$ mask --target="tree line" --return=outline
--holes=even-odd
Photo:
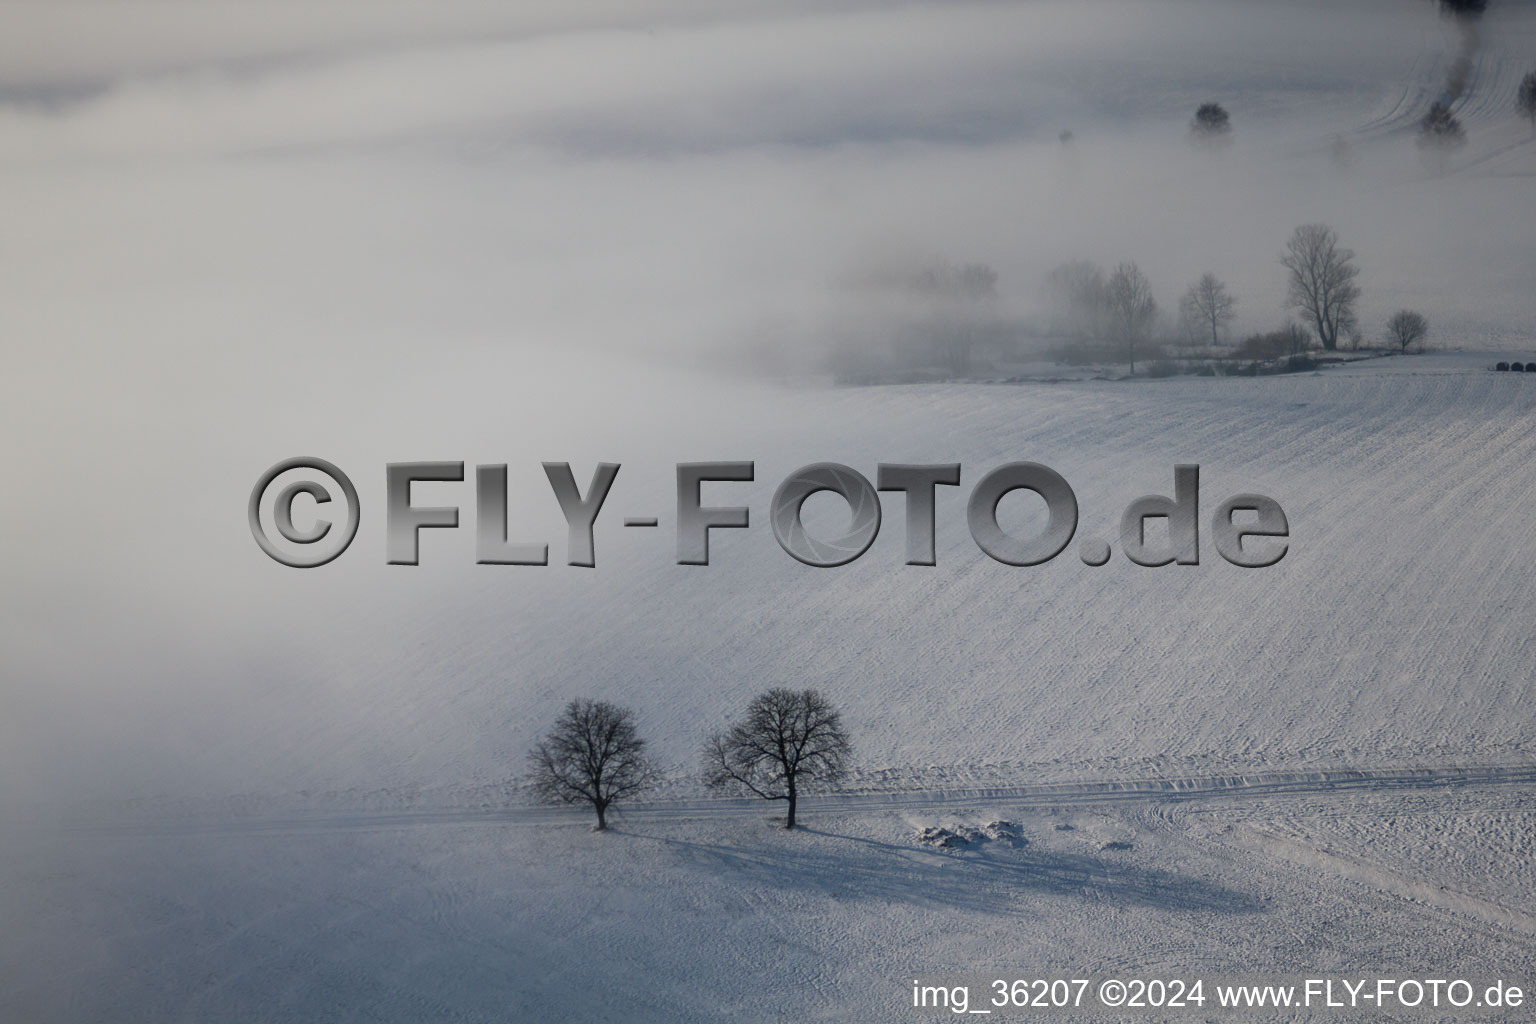
[[[1324,223],[1297,226],[1279,257],[1287,282],[1286,307],[1300,318],[1275,331],[1249,336],[1238,352],[1256,360],[1299,354],[1316,345],[1332,353],[1346,340],[1359,343],[1358,303],[1360,270],[1354,251],[1342,245],[1336,231]],[[1088,260],[1061,264],[1047,276],[1046,286],[1057,307],[1056,328],[1099,354],[1125,361],[1134,375],[1137,359],[1152,350],[1158,310],[1149,281],[1135,262],[1121,262],[1110,274]],[[1191,342],[1207,338],[1211,347],[1220,346],[1236,315],[1237,301],[1224,281],[1208,271],[1186,289],[1178,304],[1178,319]],[[1389,343],[1403,351],[1428,339],[1428,320],[1416,311],[1400,310],[1387,319],[1383,333]]]
[[[839,347],[833,367],[845,381],[879,380],[881,343],[892,368],[935,367],[955,379],[967,376],[977,364],[974,352],[980,347],[1004,353],[1024,335],[1055,338],[1057,359],[1082,363],[1126,363],[1132,376],[1142,367],[1156,376],[1177,371],[1162,346],[1173,339],[1170,321],[1182,329],[1185,345],[1216,348],[1233,343],[1228,336],[1240,304],[1228,284],[1213,272],[1204,272],[1182,292],[1173,318],[1164,316],[1149,278],[1134,260],[1121,262],[1108,271],[1095,262],[1080,260],[1060,264],[1044,278],[1051,311],[1048,321],[1010,323],[998,310],[998,274],[985,263],[934,262],[915,270],[870,278],[874,309],[902,312],[857,343]],[[1328,353],[1364,343],[1358,312],[1361,270],[1355,254],[1328,224],[1314,223],[1296,227],[1277,258],[1286,280],[1285,308],[1292,316],[1277,329],[1253,333],[1229,350],[1231,355],[1258,363],[1302,356],[1316,347]],[[1420,312],[1404,309],[1392,313],[1382,324],[1380,337],[1402,353],[1427,343],[1430,323]],[[1216,371],[1208,362],[1202,372]]]

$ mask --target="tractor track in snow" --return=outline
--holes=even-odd
[[[1363,768],[1238,772],[1204,775],[974,787],[842,793],[801,797],[801,810],[804,814],[871,810],[975,807],[1003,804],[1019,808],[1054,808],[1190,801],[1226,798],[1238,799],[1359,792],[1373,793],[1504,786],[1536,785],[1536,765]],[[381,811],[322,811],[263,816],[198,815],[113,823],[82,823],[67,827],[79,835],[149,835],[195,833],[301,833],[359,829],[475,825],[522,825],[584,820],[588,812],[583,808],[517,806]],[[630,804],[619,813],[632,822],[685,818],[758,817],[781,805],[757,799],[714,798],[669,800]]]
[[[1536,916],[1436,880],[1425,873],[1411,870],[1404,864],[1381,861],[1328,840],[1288,834],[1269,823],[1238,821],[1218,833],[1191,829],[1180,807],[1166,803],[1139,810],[1131,820],[1168,843],[1186,847],[1233,863],[1257,856],[1266,858],[1274,870],[1287,870],[1301,879],[1329,878],[1333,884],[1366,890],[1374,901],[1392,900],[1403,909],[1477,930],[1488,938],[1536,952]]]

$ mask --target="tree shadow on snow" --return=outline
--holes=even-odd
[[[781,842],[737,846],[693,841],[637,832],[623,834],[661,844],[687,862],[711,868],[750,884],[821,894],[830,898],[899,901],[1004,915],[1023,913],[1031,909],[1016,897],[1035,894],[1110,903],[1123,903],[1175,911],[1233,914],[1262,913],[1268,908],[1256,897],[1205,879],[1119,862],[1119,858],[1046,851],[1033,847],[968,852],[959,856],[940,851],[801,827],[797,833],[837,842],[840,848],[828,849],[826,843],[795,842],[796,833],[780,833]]]

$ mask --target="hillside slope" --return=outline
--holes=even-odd
[[[234,591],[202,612],[246,623],[252,641],[283,635],[294,655],[250,659],[245,670],[133,692],[87,759],[129,755],[173,776],[180,758],[205,762],[195,781],[215,792],[490,786],[517,774],[523,751],[567,699],[588,694],[634,704],[661,757],[685,776],[701,739],[765,686],[818,686],[844,707],[857,744],[861,785],[936,786],[964,780],[1035,780],[1158,770],[1529,761],[1532,753],[1529,496],[1536,488],[1536,379],[1489,372],[1478,356],[1431,354],[1283,378],[829,389],[747,386],[694,377],[695,402],[636,371],[637,388],[611,394],[604,425],[542,425],[548,406],[493,403],[494,381],[459,387],[474,420],[427,444],[383,436],[338,462],[355,468],[367,513],[354,550],[322,571],[278,568],[233,530],[205,538],[233,575]],[[887,493],[882,533],[862,559],[837,569],[807,568],[778,548],[766,519],[773,488],[794,468],[815,461],[842,461],[873,479],[878,462],[961,462],[962,486],[938,491],[936,567],[905,566],[902,496]],[[550,541],[550,567],[474,566],[472,483],[418,485],[416,502],[461,505],[459,531],[423,531],[420,567],[384,566],[380,463],[410,455],[511,462],[512,537]],[[1050,564],[1024,569],[991,561],[970,538],[964,516],[969,490],[986,471],[1014,459],[1043,462],[1069,479],[1081,509],[1077,538]],[[1120,511],[1142,493],[1171,493],[1174,464],[1201,465],[1201,565],[1140,568],[1117,550]],[[673,465],[703,459],[755,460],[755,483],[705,485],[705,504],[750,506],[751,529],[713,531],[710,567],[675,565]],[[1290,553],[1276,566],[1248,571],[1223,562],[1209,538],[1209,518],[1225,496],[1254,490],[1277,499],[1291,521]],[[598,523],[596,569],[566,567],[563,522],[536,462],[569,458],[583,488],[596,460],[623,464]],[[1022,491],[999,508],[1005,528],[1030,530],[1039,503]],[[845,513],[825,494],[806,504],[809,528],[833,533]],[[1110,564],[1092,569],[1076,556],[1083,537],[1114,541]],[[659,514],[661,530],[624,530],[623,516]],[[140,729],[162,737],[151,755],[138,746]],[[250,485],[232,474],[216,495]]]

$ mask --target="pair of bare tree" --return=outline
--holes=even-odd
[[[845,774],[852,748],[838,711],[818,691],[775,688],[753,699],[741,720],[709,739],[703,754],[703,781],[714,791],[743,793],[787,803],[786,829],[794,829],[798,799],[808,786],[834,783]],[[550,733],[529,753],[528,778],[533,794],[545,803],[587,804],[595,810],[598,830],[606,830],[608,808],[654,787],[662,775],[648,755],[631,710],[605,701],[572,700]]]
[[[1126,358],[1134,375],[1136,356],[1151,339],[1157,316],[1157,305],[1148,280],[1135,262],[1120,263],[1107,278],[1096,264],[1082,261],[1060,265],[1047,277],[1047,287],[1061,308],[1061,327],[1088,338],[1109,340]],[[1192,285],[1180,301],[1180,315],[1189,329],[1210,330],[1213,344],[1219,344],[1220,334],[1234,317],[1235,302],[1224,284],[1209,272]]]

